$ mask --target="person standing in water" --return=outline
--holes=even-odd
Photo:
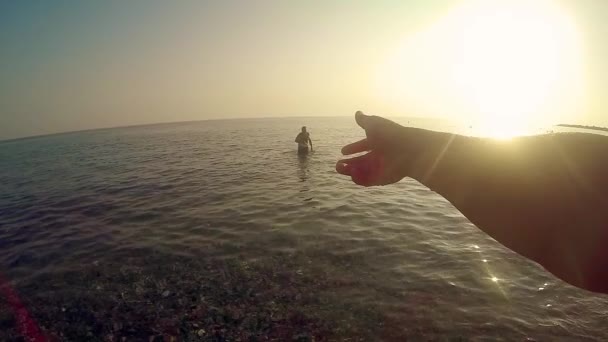
[[[295,139],[295,141],[298,145],[298,154],[307,154],[308,152],[308,144],[310,144],[310,148],[311,152],[313,150],[313,146],[312,141],[310,138],[310,134],[306,131],[306,126],[303,126],[300,133],[299,133]]]

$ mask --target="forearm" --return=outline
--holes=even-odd
[[[606,257],[601,255],[603,244],[607,242],[608,212],[606,197],[601,190],[607,189],[608,140],[590,136],[557,135],[522,138],[509,142],[459,136],[440,135],[436,133],[436,142],[417,157],[411,172],[413,177],[447,199],[478,227],[509,248],[540,263],[553,273],[573,284],[598,291],[598,280],[592,280],[608,273]]]
[[[545,243],[537,229],[530,231],[525,227],[532,218],[532,207],[523,202],[532,200],[522,192],[530,182],[519,176],[504,146],[486,139],[466,137],[457,135],[447,136],[438,136],[439,143],[427,144],[431,148],[425,148],[413,163],[411,176],[448,200],[474,224],[494,238],[508,247],[537,261],[539,257],[534,253],[541,250],[541,246]],[[513,215],[516,211],[520,215]]]

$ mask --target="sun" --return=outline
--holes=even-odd
[[[490,117],[487,121],[483,122],[483,121],[472,127],[470,134],[476,136],[481,136],[494,138],[502,140],[507,140],[514,137],[527,135],[535,133],[533,125],[527,124],[522,120],[516,121],[510,120],[498,120],[495,118]]]
[[[580,112],[583,101],[583,76],[581,39],[573,22],[554,2],[541,0],[481,0],[466,2],[426,29],[408,36],[380,70],[378,88],[383,97],[398,108],[425,112],[439,116],[459,119],[472,125],[478,134],[504,138],[529,133],[532,128],[561,120],[566,116]]]

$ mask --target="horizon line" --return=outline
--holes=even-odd
[[[148,123],[111,126],[81,129],[41,134],[29,135],[19,137],[4,139],[0,139],[0,144],[22,140],[46,137],[60,135],[96,131],[124,128],[129,128],[173,124],[181,124],[198,122],[217,121],[250,120],[273,119],[306,118],[345,118],[350,117],[345,115],[296,115],[294,116],[270,116],[248,117],[213,118],[177,121],[164,121]],[[576,124],[556,123],[551,126],[557,126],[579,128],[589,129],[598,128],[602,130],[608,130],[608,128],[600,126],[592,126]],[[440,116],[433,116],[425,117],[415,116],[393,115],[388,116],[384,115],[384,117],[391,118],[425,119],[437,120],[438,119],[447,119]]]
[[[46,137],[58,135],[95,131],[125,128],[130,128],[150,126],[171,124],[213,121],[247,120],[274,119],[303,118],[345,118],[350,117],[345,115],[315,115],[311,116],[307,115],[296,115],[294,116],[270,116],[248,117],[213,118],[177,121],[164,121],[148,123],[111,126],[100,127],[80,129],[40,134],[29,135],[12,138],[0,139],[0,144],[22,140]],[[394,115],[396,116],[384,116],[391,118],[406,118],[417,119],[421,118],[428,119],[445,119],[438,116],[430,117],[408,116]],[[354,120],[354,113],[353,115],[353,122]]]

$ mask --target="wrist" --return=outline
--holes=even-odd
[[[448,133],[418,129],[413,136],[415,136],[415,141],[408,142],[412,148],[410,152],[408,176],[416,180],[425,185],[429,186],[434,174],[448,168],[453,158],[455,150],[459,150],[467,138],[459,135]]]

